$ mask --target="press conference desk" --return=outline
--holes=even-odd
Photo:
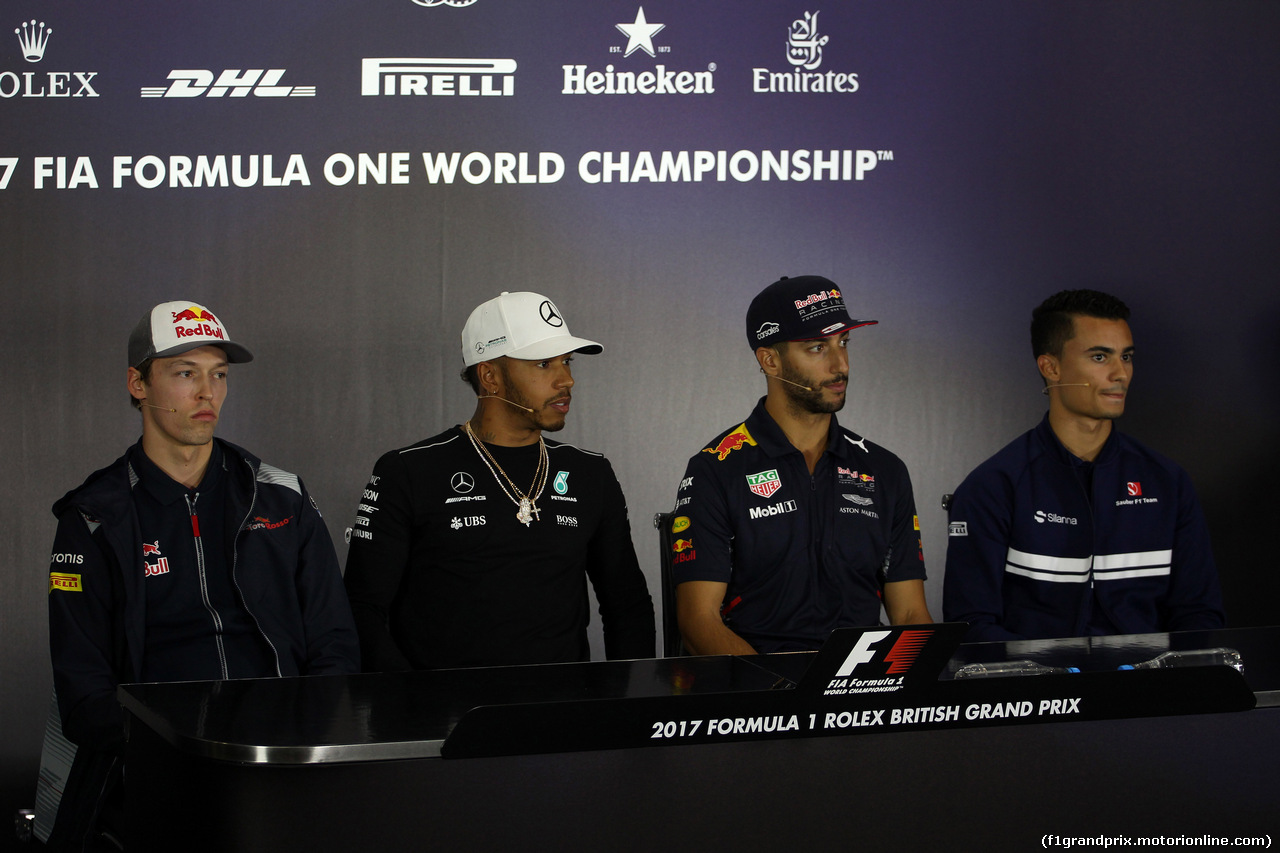
[[[961,646],[929,693],[855,696],[805,695],[795,689],[815,654],[709,657],[330,677],[123,686],[119,696],[131,718],[127,773],[130,808],[140,823],[135,849],[232,851],[481,849],[812,850],[1030,849],[1045,836],[1280,836],[1280,628]],[[1183,681],[1157,673],[1113,671],[1171,648],[1205,648],[1234,647],[1244,656],[1246,688],[1228,667],[1197,671],[1220,681]],[[1009,658],[1079,666],[1080,675],[948,682],[960,664]],[[1180,698],[1186,683],[1197,693],[1230,693],[1229,675],[1254,710],[1132,717],[1212,707],[1212,697]]]

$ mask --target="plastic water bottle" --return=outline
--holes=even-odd
[[[1213,648],[1209,649],[1166,652],[1152,659],[1131,665],[1122,665],[1118,669],[1161,669],[1199,666],[1228,665],[1243,673],[1242,657],[1237,650],[1226,648]]]
[[[973,663],[960,667],[954,674],[954,679],[1041,675],[1061,673],[1079,673],[1079,669],[1075,667],[1048,666],[1031,660],[1016,660],[1012,661],[987,663]]]

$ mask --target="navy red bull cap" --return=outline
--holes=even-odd
[[[840,289],[827,278],[819,276],[802,276],[791,278],[785,276],[760,292],[753,300],[747,312],[746,331],[749,345],[753,351],[759,347],[787,341],[818,339],[859,327],[879,323],[875,320],[854,319],[849,316]]]
[[[173,301],[157,305],[144,315],[130,335],[128,347],[129,367],[136,367],[149,358],[171,357],[207,345],[218,346],[224,350],[228,363],[242,363],[252,361],[253,356],[246,348],[232,341],[224,325],[209,309],[189,301]]]

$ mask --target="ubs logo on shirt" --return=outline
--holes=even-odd
[[[486,518],[483,516],[471,516],[467,517],[453,517],[450,523],[450,527],[455,531],[466,527],[477,527],[486,525]]]

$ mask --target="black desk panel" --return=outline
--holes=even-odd
[[[127,763],[128,798],[141,828],[136,849],[212,851],[494,849],[835,850],[1032,849],[1046,836],[1278,836],[1280,712],[1270,707],[1240,712],[1090,721],[933,730],[871,731],[845,736],[733,741],[450,760],[438,757],[445,737],[473,705],[529,704],[589,708],[591,702],[710,702],[757,701],[795,685],[813,655],[698,658],[319,678],[126,686],[120,696],[133,718]],[[962,646],[949,670],[966,661],[1032,658],[1096,670],[1153,657],[1165,648],[1233,647],[1241,651],[1250,688],[1263,698],[1280,690],[1274,664],[1280,628],[1009,646],[1000,643]]]

